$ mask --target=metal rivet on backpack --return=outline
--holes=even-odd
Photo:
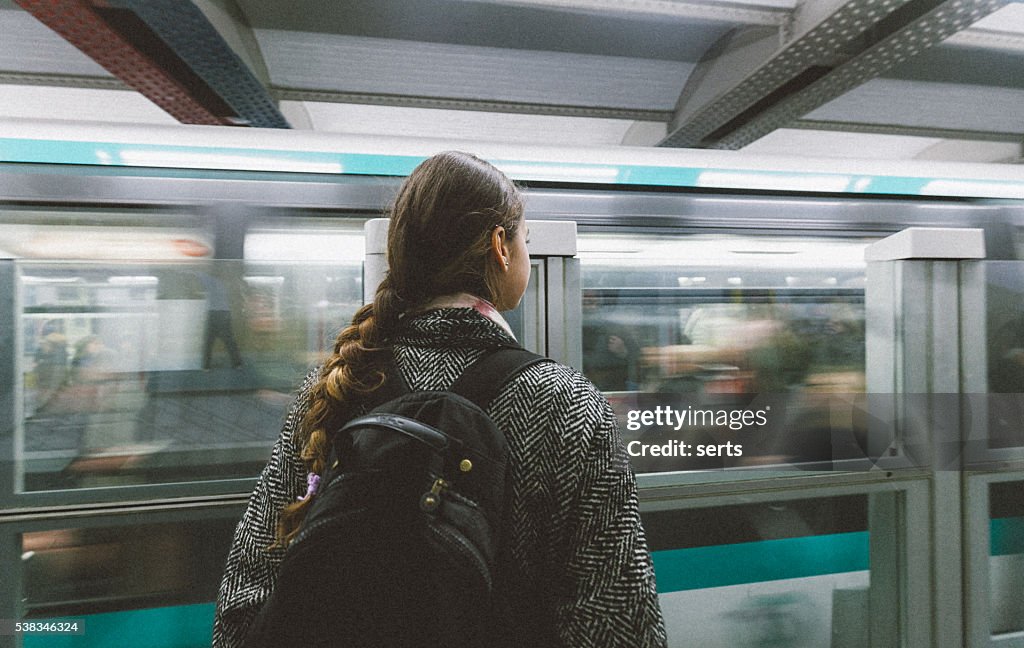
[[[463,459],[460,463],[459,467],[461,472],[466,473],[472,470],[473,464],[469,459]]]

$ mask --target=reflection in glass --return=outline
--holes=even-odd
[[[1016,261],[994,261],[985,263],[986,280],[986,320],[988,345],[989,445],[994,448],[1000,448],[1024,446],[1024,264]]]
[[[989,488],[990,527],[989,590],[990,631],[993,635],[1024,631],[1024,599],[1019,595],[1024,581],[1024,481],[992,483]]]
[[[153,606],[212,601],[215,597],[238,511],[233,510],[231,515],[213,519],[191,519],[161,524],[132,524],[113,526],[72,528],[22,533],[23,596],[28,617],[65,615],[69,616]]]
[[[184,261],[171,264],[17,262],[22,345],[18,357],[23,402],[18,463],[23,491],[245,477],[259,473],[278,434],[292,392],[361,303],[361,258],[347,263],[247,262],[227,260]]]
[[[864,437],[853,406],[838,413],[828,403],[837,394],[848,400],[864,393],[864,249],[867,239],[833,240],[787,237],[693,236],[681,237],[583,235],[580,240],[583,292],[583,371],[608,397],[622,420],[638,392],[670,394],[695,407],[781,395],[787,399],[787,435],[771,440],[775,447],[762,444],[756,457],[728,464],[817,462],[863,457]],[[658,462],[633,461],[636,470],[660,470]],[[711,434],[723,443],[733,439],[725,429]],[[624,432],[627,441],[644,435]]]
[[[661,604],[665,616],[670,646],[698,645],[706,648],[763,647],[858,647],[867,645],[869,564],[868,495],[651,512],[644,515],[644,524],[654,561]]]

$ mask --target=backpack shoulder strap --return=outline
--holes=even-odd
[[[493,399],[507,382],[529,366],[548,360],[547,358],[518,347],[503,347],[487,353],[469,366],[448,390],[467,399],[485,411]]]

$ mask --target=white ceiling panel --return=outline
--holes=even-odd
[[[672,110],[693,65],[684,62],[480,47],[272,30],[255,30],[274,86],[342,92],[427,97],[443,97],[470,100],[647,110]]]
[[[909,159],[939,143],[942,139],[921,137],[791,129],[779,129],[741,149],[746,152],[767,155],[825,157],[885,159]]]
[[[878,78],[869,81],[806,115],[808,120],[887,125],[900,125],[921,128],[935,128],[1000,133],[1024,133],[1024,89]]]
[[[970,141],[960,140],[943,140],[942,142],[916,155],[914,159],[968,162],[991,163],[1019,163],[1022,158],[1022,144],[1017,142]]]
[[[313,130],[341,133],[416,137],[431,136],[439,138],[561,145],[618,145],[634,122],[623,120],[481,112],[312,102],[282,102],[282,110],[287,116],[300,107],[306,111]]]
[[[0,10],[0,71],[12,71],[34,74],[55,74],[112,77],[105,69],[24,10]]]
[[[133,124],[178,124],[175,119],[137,92],[131,91],[35,86],[3,85],[0,89],[0,117],[93,121]]]
[[[974,24],[970,31],[977,30],[983,30],[1024,34],[1024,2],[1012,2]]]

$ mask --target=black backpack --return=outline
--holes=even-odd
[[[375,400],[388,399],[365,415],[351,420],[331,437],[332,451],[315,500],[282,561],[275,590],[248,633],[245,648],[289,646],[387,647],[500,646],[514,634],[496,563],[502,540],[508,448],[504,437],[485,412],[491,400],[511,377],[544,358],[517,347],[493,350],[470,366],[448,391],[410,392],[393,362]]]

